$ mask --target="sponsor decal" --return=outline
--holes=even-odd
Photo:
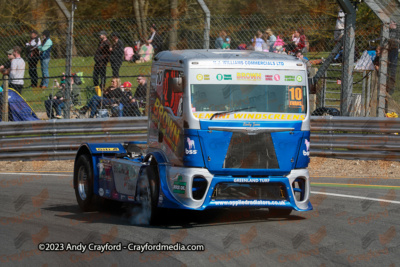
[[[233,114],[226,114],[215,116],[214,119],[238,120],[287,120],[289,121],[302,120],[306,119],[304,114],[286,114],[264,113],[235,113]],[[210,119],[211,117],[214,113],[202,112],[197,112],[192,114],[199,119]]]
[[[135,201],[134,197],[132,196],[128,196],[128,201]]]
[[[106,189],[105,192],[105,196],[110,197],[110,190]]]
[[[306,138],[305,140],[306,150],[307,151],[303,150],[303,155],[305,156],[309,156],[309,151],[310,143]]]
[[[120,195],[120,199],[123,201],[126,200],[127,197],[124,195]]]
[[[156,118],[155,121],[158,121],[161,125],[160,129],[164,135],[165,141],[166,139],[166,143],[173,151],[177,151],[178,145],[180,138],[179,138],[181,131],[181,130],[174,120],[172,119],[170,115],[162,104],[159,98],[157,98],[154,105],[153,109],[153,113]],[[153,119],[154,121],[154,116]]]
[[[214,201],[210,203],[214,203],[218,206],[222,206],[225,205],[234,206],[261,205],[279,206],[286,205],[287,201],[274,201],[256,200],[233,200],[229,201]]]
[[[96,151],[119,151],[119,148],[96,148]]]
[[[303,81],[303,77],[299,75],[296,77],[296,79],[298,82],[302,82]]]
[[[261,81],[262,79],[261,73],[237,73],[237,80],[242,81]]]
[[[261,179],[256,178],[252,179],[254,178],[236,178],[235,177],[234,182],[239,183],[266,183],[270,182],[270,179],[266,178],[266,179],[259,178]]]
[[[99,188],[99,194],[100,196],[104,196],[104,189],[103,188]]]
[[[204,76],[204,80],[210,80],[210,75],[206,74]]]
[[[289,75],[285,75],[285,81],[293,81],[294,83],[295,79],[295,76]]]
[[[223,75],[221,74],[217,74],[216,79],[217,77],[218,82],[219,81],[223,80]]]
[[[202,81],[203,79],[204,78],[202,74],[198,74],[196,77],[196,78],[198,81]]]
[[[190,149],[185,149],[185,153],[188,154],[197,154],[197,150],[195,150],[195,144],[194,140],[192,140],[188,137],[187,136],[187,140],[188,148]]]
[[[224,74],[224,80],[232,80],[232,75],[230,74]]]
[[[185,194],[186,188],[186,182],[182,182],[182,176],[178,174],[177,180],[173,182],[173,193],[181,194]]]
[[[276,74],[274,76],[275,81],[280,81],[280,75]]]
[[[284,62],[276,61],[269,61],[251,60],[215,60],[211,63],[218,65],[236,65],[263,66],[283,66],[285,65]]]
[[[119,194],[115,191],[113,191],[112,196],[112,198],[117,199],[119,199]]]
[[[265,80],[268,81],[273,81],[273,75],[265,75]]]

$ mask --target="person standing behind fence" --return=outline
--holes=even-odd
[[[11,63],[14,58],[13,51],[13,49],[12,49],[8,51],[7,52],[8,60],[3,64],[0,67],[0,72],[4,75],[9,75],[11,67]]]
[[[334,34],[334,38],[335,42],[337,42],[343,37],[345,25],[345,14],[341,8],[338,13],[338,16],[336,22]]]
[[[163,40],[161,36],[157,31],[156,25],[155,24],[152,24],[151,28],[150,26],[151,35],[149,40],[147,41],[153,46],[154,50],[154,54],[156,54],[162,51],[163,51]]]
[[[112,42],[112,47],[110,47],[111,54],[110,57],[110,62],[112,70],[113,77],[115,78],[119,78],[119,71],[123,61],[124,51],[124,46],[123,41],[119,39],[119,35],[116,31],[111,34]]]
[[[269,52],[274,52],[274,45],[277,39],[270,28],[268,28],[265,32],[266,38],[267,50],[268,48]]]
[[[224,43],[226,39],[227,35],[225,31],[220,31],[219,35],[220,36],[216,38],[215,43],[215,48],[218,49],[223,49]]]
[[[106,82],[106,72],[107,64],[109,60],[110,56],[110,42],[107,38],[107,34],[105,31],[101,31],[100,33],[99,31],[100,40],[99,44],[95,53],[94,60],[95,62],[93,76],[93,85],[95,86],[99,86],[103,89],[104,89]],[[100,79],[100,83],[99,84],[99,79]]]
[[[38,47],[39,46],[41,45],[41,41],[36,30],[32,30],[31,32],[30,41],[26,44],[27,54],[27,58],[29,66],[29,73],[31,80],[31,87],[37,87],[38,79],[37,68],[37,64],[40,58]]]
[[[139,52],[138,53],[140,57],[138,58],[140,59],[135,62],[137,63],[141,63],[148,62],[151,60],[154,53],[154,49],[152,45],[149,43],[147,39],[146,40],[145,38],[144,43],[140,48]]]
[[[306,37],[304,33],[304,29],[300,28],[299,29],[295,31],[295,37],[299,38],[299,42],[298,42],[296,47],[295,48],[292,52],[295,53],[298,51],[300,51],[304,54],[308,52],[308,42]]]
[[[11,63],[10,74],[9,76],[10,78],[9,88],[11,88],[15,90],[20,94],[22,93],[22,89],[24,84],[24,80],[23,80],[25,72],[25,61],[21,58],[21,54],[22,50],[18,45],[13,48],[13,52],[14,58]]]
[[[53,43],[51,39],[50,38],[50,33],[48,30],[44,30],[42,34],[43,40],[42,44],[44,45],[38,45],[38,49],[40,52],[40,57],[42,73],[42,79],[40,87],[44,89],[48,87],[49,79],[49,69],[50,55]]]
[[[261,31],[258,30],[256,33],[256,34],[252,40],[251,40],[255,51],[262,51],[262,44],[265,43],[263,39],[262,38],[263,35]]]

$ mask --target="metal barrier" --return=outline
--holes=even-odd
[[[147,139],[147,117],[124,117],[120,118],[71,120],[57,120],[26,122],[15,122],[3,123],[0,132],[0,160],[42,160],[73,159],[80,144],[84,142],[111,142],[142,141]],[[332,157],[350,159],[365,159],[400,160],[400,134],[400,119],[384,118],[370,118],[332,117],[311,117],[311,156]]]
[[[147,139],[147,117],[123,117],[121,118],[97,119],[69,120],[57,120],[26,122],[15,122],[3,123],[0,132],[0,160],[50,160],[73,159],[80,144],[86,142],[98,143],[103,142],[115,142],[120,143],[126,141],[143,141]]]
[[[400,119],[386,118],[367,118],[345,117],[337,117],[328,116],[324,117],[312,117],[311,122],[311,149],[310,151],[312,156],[331,157],[348,159],[391,160],[400,160],[400,137],[398,133],[400,133]]]

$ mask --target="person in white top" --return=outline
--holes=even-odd
[[[18,46],[13,47],[13,54],[15,58],[11,61],[10,76],[9,78],[10,80],[9,88],[11,88],[15,90],[20,94],[21,94],[24,83],[24,79],[23,81],[25,70],[25,62],[21,57],[21,53],[22,49]]]
[[[31,32],[30,41],[26,44],[27,54],[27,58],[29,66],[29,73],[31,80],[31,87],[37,87],[38,82],[37,65],[40,58],[40,56],[38,48],[41,44],[41,41],[36,30],[32,30]]]

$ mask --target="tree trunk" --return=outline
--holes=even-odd
[[[133,0],[134,11],[135,15],[135,19],[138,27],[138,31],[140,36],[142,35],[142,23],[140,14],[139,1],[140,0]]]
[[[172,23],[172,24],[170,32],[170,40],[169,49],[172,50],[176,50],[177,48],[177,41],[178,37],[177,36],[178,22],[177,18],[178,12],[178,0],[170,0],[171,9]]]

